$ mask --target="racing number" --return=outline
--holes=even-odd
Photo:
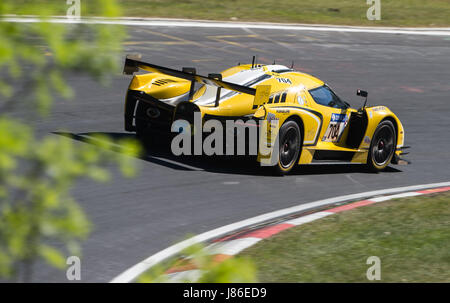
[[[346,114],[337,114],[333,113],[331,117],[329,125],[322,140],[324,141],[331,142],[336,142],[340,139],[339,138],[347,124],[348,119]]]
[[[340,123],[335,123],[337,124],[331,124],[330,127],[329,132],[327,138],[328,139],[332,140],[336,140],[338,138],[339,134],[340,127]]]

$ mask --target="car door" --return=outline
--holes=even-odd
[[[308,91],[310,99],[314,102],[310,102],[312,107],[322,114],[323,118],[323,125],[321,133],[321,142],[331,142],[336,144],[340,143],[340,140],[348,124],[350,111],[348,104],[340,99],[328,86],[324,85]]]

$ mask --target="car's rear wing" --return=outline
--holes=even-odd
[[[175,77],[191,81],[191,86],[189,96],[189,100],[194,96],[194,86],[195,82],[217,87],[218,89],[216,100],[216,107],[219,101],[221,88],[255,96],[253,107],[258,107],[268,101],[270,94],[271,85],[260,85],[255,88],[240,85],[233,83],[222,81],[222,77],[221,74],[209,74],[207,77],[196,74],[196,68],[187,68],[185,67],[180,71],[140,61],[141,57],[140,55],[127,55],[124,66],[123,74],[132,75],[140,69],[151,72],[169,75]]]

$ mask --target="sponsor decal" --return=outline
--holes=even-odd
[[[329,125],[322,140],[322,141],[329,142],[338,142],[348,122],[348,116],[345,114],[337,114],[333,113],[331,117]]]
[[[274,128],[278,127],[278,116],[277,118],[275,114],[269,112],[267,115],[267,119],[266,117],[267,123],[271,126],[268,129],[269,133],[273,127]],[[275,122],[277,123],[274,123]]]
[[[290,79],[286,78],[276,78],[279,83],[290,84],[292,84],[292,81]]]
[[[366,136],[365,135],[364,142],[364,143],[369,144],[371,143],[371,141],[370,137]]]
[[[347,119],[347,115],[345,114],[337,114],[333,113],[331,117],[330,123],[331,122],[345,122]]]
[[[277,109],[276,112],[279,113],[290,113],[290,110],[286,109]]]
[[[278,120],[278,119],[275,114],[269,112],[267,115],[267,118],[266,119],[268,122],[269,123],[274,120]]]
[[[385,111],[386,108],[383,106],[376,106],[378,107],[374,107],[373,106],[372,111]]]

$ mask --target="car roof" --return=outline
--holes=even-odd
[[[313,76],[287,67],[283,65],[257,65],[252,68],[251,65],[239,65],[222,71],[223,80],[242,85],[249,82],[249,80],[257,78],[264,74],[268,74],[277,78],[286,78],[292,81],[292,86],[303,85],[308,90],[323,86],[325,83],[321,80]]]

